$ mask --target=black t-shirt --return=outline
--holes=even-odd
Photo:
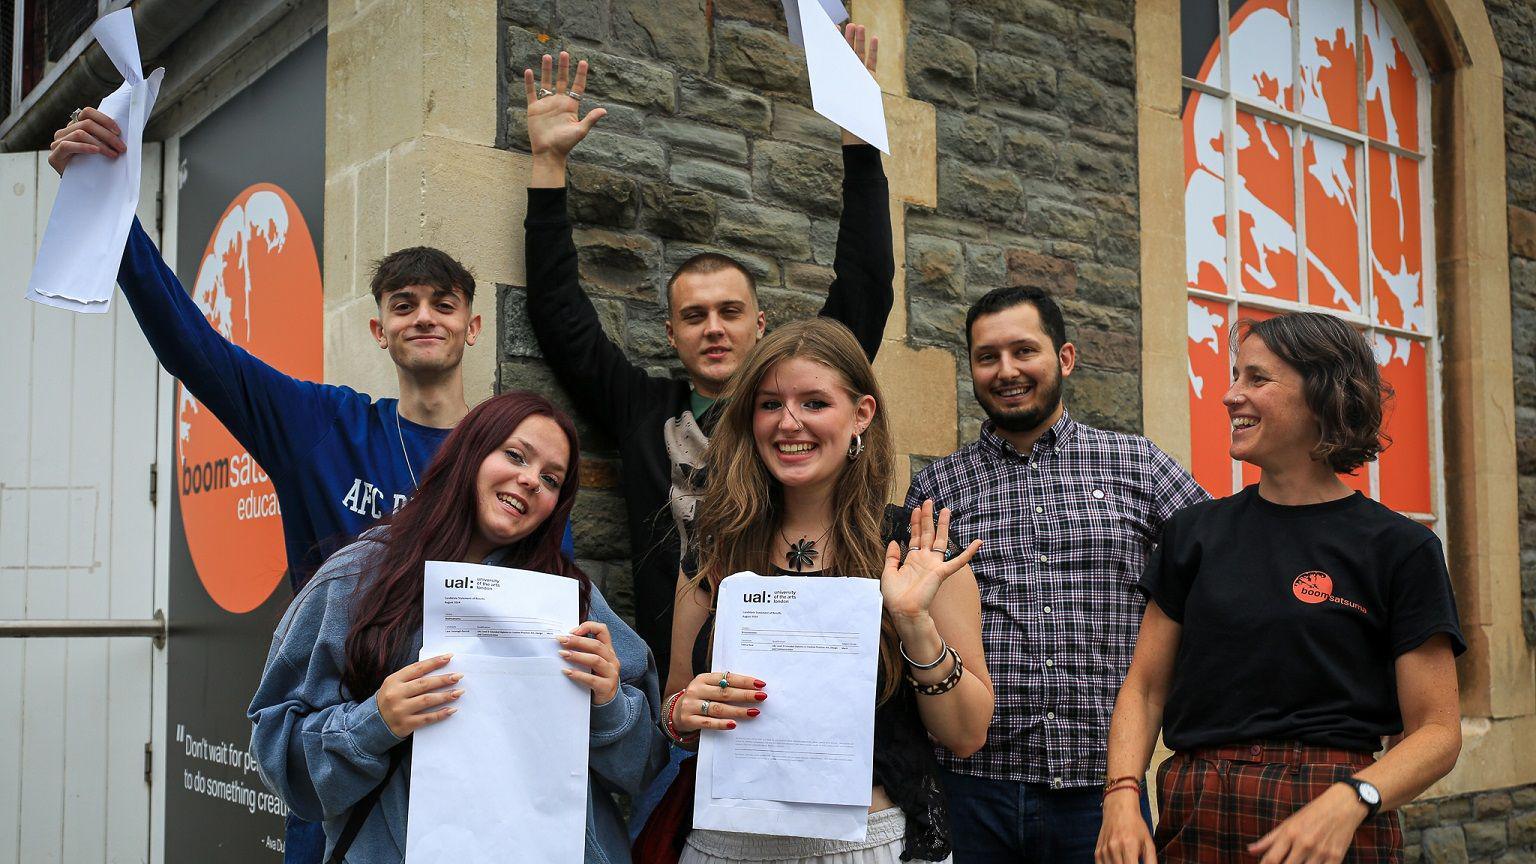
[[[1174,751],[1260,739],[1281,739],[1374,753],[1382,737],[1402,732],[1393,661],[1440,632],[1447,634],[1457,655],[1465,650],[1441,544],[1432,531],[1360,494],[1321,504],[1288,507],[1265,501],[1253,485],[1230,497],[1194,505],[1175,514],[1165,525],[1162,540],[1150,558],[1139,586],[1183,630],[1164,716],[1164,740]]]

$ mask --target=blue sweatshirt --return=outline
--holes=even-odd
[[[418,425],[398,415],[398,399],[373,399],[350,388],[296,379],[277,370],[226,339],[210,325],[135,218],[125,249],[117,280],[159,362],[217,417],[271,478],[281,510],[290,579],[296,591],[327,556],[405,502],[426,469],[450,430]],[[569,523],[563,547],[568,557],[573,557]]]
[[[377,572],[371,560],[382,547],[372,532],[327,560],[294,601],[277,628],[260,683],[248,713],[253,725],[251,748],[264,781],[303,820],[324,822],[327,859],[355,804],[382,781],[390,763],[390,750],[401,742],[383,722],[373,693],[361,698],[342,689],[341,679],[354,590]],[[643,641],[612,611],[594,585],[588,618],[608,624],[621,668],[621,687],[615,698],[591,711],[585,864],[628,864],[629,838],[613,793],[639,794],[668,761],[667,743],[657,724],[660,700],[656,667]],[[405,755],[350,847],[345,861],[372,864],[402,861],[405,851],[411,757]],[[419,630],[412,638],[409,657],[418,655],[423,640]],[[502,564],[506,549],[494,551],[483,563]],[[508,849],[506,860],[518,860],[517,849]]]

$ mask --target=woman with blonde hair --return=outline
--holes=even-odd
[[[867,840],[854,842],[693,830],[682,854],[684,864],[739,860],[852,864],[905,860],[948,861],[950,842],[933,741],[964,757],[984,744],[994,702],[983,652],[979,590],[967,563],[981,543],[949,556],[947,509],[934,521],[932,501],[914,512],[885,515],[894,458],[889,425],[871,366],[850,331],[836,322],[821,318],[790,323],[764,338],[732,378],[709,451],[707,484],[698,519],[697,545],[686,558],[675,612],[664,726],[678,744],[692,745],[703,728],[727,732],[771,709],[770,684],[747,674],[712,669],[709,656],[715,595],[722,579],[737,572],[879,578],[884,605],[877,694],[872,802]]]

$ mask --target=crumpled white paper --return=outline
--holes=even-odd
[[[158,95],[165,69],[159,68],[144,77],[131,6],[98,19],[91,31],[125,81],[97,107],[119,125],[127,152],[115,158],[96,153],[74,156],[63,176],[30,277],[26,297],[35,302],[77,312],[108,313],[126,240],[138,204],[142,169],[141,152],[143,132]]]

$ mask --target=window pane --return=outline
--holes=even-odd
[[[1308,303],[1326,308],[1358,314],[1363,310],[1361,305],[1356,148],[1328,138],[1305,134],[1303,156],[1308,282]]]
[[[1301,112],[1351,130],[1358,129],[1358,77],[1355,0],[1299,0]]]
[[[1432,513],[1426,344],[1418,340],[1377,333],[1373,339],[1376,358],[1384,378],[1393,388],[1396,396],[1386,405],[1385,430],[1393,441],[1379,457],[1379,486],[1381,503],[1396,510],[1419,513]]]
[[[1293,107],[1293,67],[1288,0],[1231,0],[1230,45],[1231,85],[1233,94],[1267,102],[1289,110]]]
[[[1370,238],[1373,302],[1375,321],[1385,325],[1428,334],[1429,312],[1424,302],[1421,224],[1420,162],[1371,147],[1369,154]]]
[[[1298,300],[1296,256],[1294,169],[1292,146],[1292,130],[1284,125],[1238,112],[1235,142],[1239,186],[1237,195],[1240,280],[1242,291],[1285,300]]]
[[[1362,12],[1364,35],[1365,91],[1368,136],[1411,150],[1419,150],[1417,78],[1393,24],[1373,0],[1367,0]]]
[[[1222,399],[1230,382],[1231,357],[1228,351],[1228,307],[1225,303],[1191,298],[1187,300],[1192,469],[1192,476],[1213,496],[1222,497],[1233,493],[1231,460],[1228,454],[1230,443],[1230,424]]]
[[[1188,286],[1218,293],[1227,293],[1227,226],[1225,197],[1224,137],[1222,133],[1222,103],[1218,98],[1188,90],[1183,121],[1184,145],[1186,237],[1186,272]]]
[[[1219,52],[1219,12],[1217,0],[1181,0],[1182,76],[1216,85],[1220,85]]]

